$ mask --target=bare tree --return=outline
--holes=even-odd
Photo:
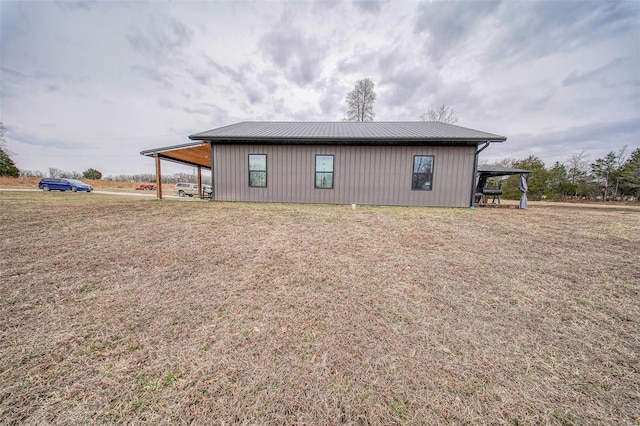
[[[362,122],[373,121],[375,115],[373,111],[373,104],[375,103],[377,96],[374,90],[375,85],[371,79],[367,78],[357,81],[353,90],[346,95],[346,102],[348,106],[347,115],[347,121]]]
[[[455,112],[452,108],[443,104],[438,109],[434,110],[430,110],[426,113],[421,114],[419,118],[421,122],[422,121],[427,121],[440,122],[444,123],[453,124],[458,121],[458,117],[454,116]]]
[[[4,125],[2,120],[0,120],[0,149],[7,150],[7,143],[5,139],[4,140],[4,135],[6,131],[6,129]]]

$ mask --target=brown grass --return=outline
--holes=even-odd
[[[0,424],[164,423],[273,424],[636,424],[640,421],[640,209],[601,209],[538,207],[525,211],[493,209],[437,209],[290,205],[134,200],[91,194],[0,192]]]

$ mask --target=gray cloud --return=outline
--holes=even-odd
[[[173,87],[173,84],[169,75],[156,67],[151,67],[136,65],[131,67],[132,70],[139,73],[144,77],[159,84],[161,86],[167,88]]]
[[[71,142],[62,140],[58,138],[43,137],[37,136],[29,132],[24,132],[16,130],[11,126],[7,126],[6,137],[26,145],[45,148],[46,149],[53,148],[67,150],[75,149],[79,146]]]
[[[282,25],[289,20],[283,15],[281,21],[270,31],[262,37],[258,44],[263,53],[264,57],[280,69],[288,80],[301,87],[307,86],[315,82],[320,75],[320,66],[325,57],[328,50],[327,44],[312,36],[308,37],[303,34],[301,30],[293,28],[289,25]]]
[[[252,85],[245,88],[245,92],[249,100],[250,104],[254,104],[261,103],[264,99],[264,95],[260,90],[259,88],[254,85]]]
[[[12,77],[21,80],[38,80],[51,79],[55,77],[55,76],[49,73],[45,72],[41,70],[35,70],[32,72],[26,72],[28,73],[17,71],[13,69],[5,67],[1,68],[2,73],[6,76],[7,74]]]
[[[163,19],[159,21],[152,17],[145,23],[144,28],[137,28],[133,33],[126,35],[126,38],[133,49],[141,55],[152,57],[163,62],[174,57],[189,45],[192,37],[192,31],[178,19]]]
[[[361,47],[357,47],[345,57],[339,60],[337,67],[337,71],[340,73],[354,73],[359,74],[367,70],[371,71],[372,66],[377,67],[380,62],[380,58],[382,54],[379,50],[369,49],[365,49]]]
[[[244,84],[246,80],[242,72],[238,72],[227,66],[219,63],[213,60],[212,58],[205,54],[203,54],[206,64],[214,68],[219,72],[224,75],[228,77],[233,81],[239,84]]]
[[[500,35],[488,52],[488,60],[502,60],[509,58],[524,60],[565,52],[574,51],[580,47],[602,41],[629,31],[636,31],[640,17],[640,2],[612,2],[590,1],[571,2],[559,1],[557,2],[505,2],[498,16],[501,22]]]
[[[227,111],[219,106],[214,104],[201,102],[193,104],[179,104],[170,100],[162,99],[157,102],[161,108],[184,113],[202,115],[211,118],[215,118],[214,122],[223,124],[229,119],[229,115]],[[182,134],[186,134],[189,132],[182,132]]]
[[[341,85],[337,75],[334,75],[329,78],[322,79],[317,83],[316,90],[319,94],[318,105],[323,117],[331,119],[338,119],[344,116],[346,111],[345,97],[349,89]]]
[[[213,74],[207,71],[199,71],[191,69],[187,70],[187,72],[193,77],[195,81],[204,86],[209,86],[213,77]]]
[[[415,97],[421,96],[424,91],[422,87],[426,84],[432,85],[436,82],[428,81],[425,70],[419,67],[407,67],[392,74],[392,75],[383,79],[380,83],[390,87],[385,98],[385,103],[391,106],[399,106],[413,103]]]
[[[381,6],[379,1],[375,0],[354,0],[354,5],[361,11],[365,12],[376,13],[380,12]]]
[[[258,76],[258,80],[264,85],[267,90],[269,94],[273,94],[277,91],[278,87],[277,80],[276,82],[277,77],[277,73],[273,70],[268,70],[261,72]]]
[[[415,33],[425,32],[430,35],[427,41],[428,51],[432,56],[439,57],[450,50],[458,43],[469,37],[475,30],[478,21],[494,13],[501,3],[494,1],[435,1],[422,3],[418,8],[417,16],[414,28]]]
[[[593,81],[601,83],[606,86],[610,86],[614,84],[626,83],[616,79],[616,81],[611,81],[611,72],[615,72],[619,68],[633,67],[632,61],[627,58],[618,58],[600,67],[584,72],[574,71],[567,76],[562,82],[562,86],[569,86],[593,82]]]
[[[87,11],[91,11],[98,2],[95,0],[82,0],[76,1],[67,0],[63,1],[56,1],[55,4],[62,8],[67,9],[73,9]]]
[[[234,82],[238,84],[239,88],[244,92],[251,105],[261,103],[264,99],[264,94],[257,83],[261,79],[252,79],[247,76],[255,72],[255,66],[250,62],[243,63],[238,72],[229,67],[221,64],[215,61],[207,55],[203,54],[206,64],[215,69],[223,75],[229,78]],[[192,71],[195,78],[197,74],[201,79],[196,78],[197,81],[207,86],[211,83],[208,81],[213,78],[212,74],[206,72],[196,73]],[[262,82],[268,89],[274,82]]]

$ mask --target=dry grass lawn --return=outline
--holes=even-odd
[[[640,419],[640,210],[550,206],[527,210],[402,208],[259,204],[138,200],[96,194],[0,192],[0,424],[178,423],[255,424],[560,424],[638,424]]]

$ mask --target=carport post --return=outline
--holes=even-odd
[[[201,167],[199,164],[197,167],[197,181],[199,194],[199,198],[202,199],[204,194],[203,186],[202,185],[202,180]]]
[[[161,159],[159,155],[155,153],[156,163],[156,188],[157,198],[161,200],[162,198],[162,189],[161,168]]]

